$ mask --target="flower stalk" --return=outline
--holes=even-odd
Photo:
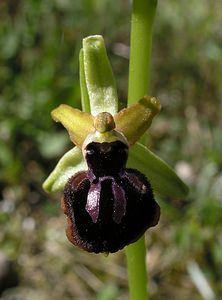
[[[133,0],[132,6],[131,29],[130,59],[129,74],[128,97],[128,105],[134,104],[136,100],[146,95],[149,89],[150,75],[152,40],[152,33],[153,23],[155,15],[157,3],[157,0]],[[126,252],[128,271],[128,278],[131,300],[148,300],[149,298],[146,262],[146,257],[145,240],[143,236],[139,241],[126,247]]]
[[[150,72],[151,59],[152,39],[152,32],[157,3],[157,0],[133,0],[132,7],[131,27],[130,48],[130,58],[129,73],[128,96],[128,105],[134,104],[137,100],[141,98],[149,92]]]

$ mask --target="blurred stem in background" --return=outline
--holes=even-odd
[[[152,42],[152,30],[157,4],[157,0],[134,0],[132,4],[131,30],[130,53],[129,79],[128,94],[128,105],[132,104],[148,93],[148,89],[150,77],[150,66]],[[128,277],[131,300],[145,300],[149,299],[148,285],[146,265],[146,257],[145,240],[143,236],[140,240],[126,248],[127,263],[128,269]]]

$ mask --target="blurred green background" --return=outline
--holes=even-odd
[[[126,102],[129,48],[130,18],[130,1],[91,0],[0,1],[0,221],[0,299],[66,300],[70,299],[81,300],[125,300],[129,299],[127,288],[127,274],[124,251],[108,256],[88,254],[73,247],[65,238],[65,218],[61,211],[59,201],[61,194],[48,195],[43,192],[41,185],[60,157],[72,146],[65,130],[51,120],[50,111],[62,102],[80,108],[80,94],[78,74],[78,55],[83,37],[93,34],[102,34],[105,39],[109,56],[116,76],[119,94],[122,103]],[[154,31],[151,94],[158,97],[164,107],[153,123],[149,133],[149,147],[172,166],[190,187],[190,195],[185,199],[158,199],[162,210],[161,221],[157,228],[149,230],[146,238],[148,253],[151,299],[207,300],[222,299],[222,106],[222,5],[221,1],[203,0],[159,1]]]

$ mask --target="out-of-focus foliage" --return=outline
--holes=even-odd
[[[0,252],[12,261],[20,282],[16,288],[5,290],[1,299],[68,299],[96,299],[101,300],[128,299],[126,274],[123,252],[105,257],[84,253],[72,247],[67,241],[64,234],[64,220],[59,207],[59,195],[47,195],[42,191],[41,184],[62,154],[66,152],[71,146],[66,132],[51,120],[50,111],[62,102],[80,108],[80,95],[78,73],[78,55],[83,37],[93,34],[102,34],[105,39],[119,88],[119,96],[124,104],[127,97],[128,50],[130,23],[130,1],[93,0],[13,1],[0,1],[0,185],[1,189],[0,208]],[[150,287],[152,299],[220,299],[222,295],[222,197],[222,99],[221,79],[222,75],[222,18],[220,1],[173,0],[165,1],[160,0],[154,30],[152,80],[152,94],[160,99],[163,107],[162,111],[153,123],[148,141],[149,146],[174,167],[192,189],[188,199],[159,199],[162,210],[161,222],[158,228],[147,235],[147,241],[150,277]],[[201,285],[200,277],[208,282],[208,289]]]

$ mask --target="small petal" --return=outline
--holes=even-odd
[[[52,111],[52,118],[57,122],[61,122],[62,124],[67,130],[73,143],[78,146],[81,147],[88,134],[92,132],[95,130],[93,124],[94,120],[93,116],[85,112],[83,112],[70,106],[63,104],[61,104],[61,105]]]
[[[138,141],[140,138],[150,126],[153,118],[161,109],[160,101],[153,97],[146,96],[140,100],[135,104],[129,107],[122,110],[114,116],[114,118],[116,125],[116,130],[122,133],[126,138],[129,144],[131,145]]]

